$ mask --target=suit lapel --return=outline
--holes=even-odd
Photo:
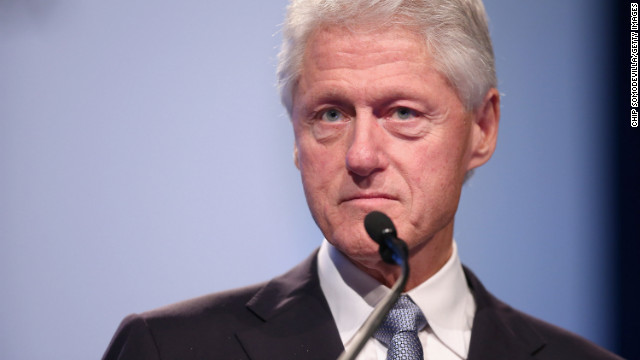
[[[486,359],[499,360],[508,360],[531,359],[545,346],[545,341],[538,332],[513,309],[500,301],[490,294],[470,270],[465,267],[464,271],[469,285],[473,293],[477,308],[473,323],[468,360],[482,360]]]
[[[284,275],[274,279],[264,287],[247,303],[247,307],[262,321],[260,325],[241,332],[236,335],[250,358],[255,360],[266,359],[336,359],[342,351],[343,347],[329,308],[320,287],[317,272],[316,251],[308,259]]]
[[[254,360],[287,359],[336,359],[344,349],[326,300],[320,288],[317,271],[316,251],[309,258],[287,273],[269,282],[245,305],[262,322],[258,325],[235,334],[249,357]],[[465,267],[464,271],[476,303],[476,312],[473,325],[468,360],[513,360],[530,359],[545,346],[545,341],[535,329],[514,310],[491,295],[470,270]]]

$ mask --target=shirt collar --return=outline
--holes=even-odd
[[[457,251],[457,246],[454,240],[452,254],[448,261],[437,273],[414,289],[410,290],[408,294],[421,309],[435,335],[448,347],[463,358],[467,357],[472,325],[476,307],[472,294],[468,286]]]
[[[475,303],[468,287],[458,255],[456,244],[454,240],[452,255],[445,265],[434,275],[422,284],[407,293],[423,312],[434,334],[449,348],[463,358],[467,356],[475,308]],[[327,300],[337,326],[343,344],[347,344],[369,315],[377,303],[391,290],[359,269],[325,239],[318,254],[318,269],[321,288]]]

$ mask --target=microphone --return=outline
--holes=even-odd
[[[379,250],[381,257],[386,263],[400,265],[407,260],[408,250],[405,242],[397,238],[395,226],[387,215],[378,211],[372,211],[364,218],[364,225],[368,234],[374,241],[380,245]]]
[[[389,217],[383,213],[378,211],[368,213],[364,220],[364,225],[366,230],[370,237],[380,245],[379,252],[383,261],[387,263],[400,265],[402,269],[402,273],[392,288],[390,293],[385,296],[377,305],[364,323],[350,341],[338,360],[353,360],[360,352],[366,343],[379,326],[399,297],[406,284],[409,275],[408,254],[408,249],[406,243],[402,240],[397,238],[395,226]]]

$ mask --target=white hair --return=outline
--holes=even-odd
[[[291,0],[283,28],[283,42],[278,58],[278,86],[282,102],[290,114],[292,110],[292,98],[301,70],[303,57],[309,36],[313,31],[321,26],[338,24],[347,26],[363,24],[374,26],[404,26],[424,36],[427,47],[434,59],[436,68],[449,81],[467,110],[472,110],[481,104],[487,91],[491,88],[497,87],[493,50],[488,28],[487,16],[481,0]]]

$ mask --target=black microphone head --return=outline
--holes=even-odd
[[[379,211],[373,211],[366,215],[364,221],[364,225],[367,232],[371,238],[379,244],[382,244],[385,238],[390,235],[396,238],[396,230],[394,225],[390,218],[385,214]]]

